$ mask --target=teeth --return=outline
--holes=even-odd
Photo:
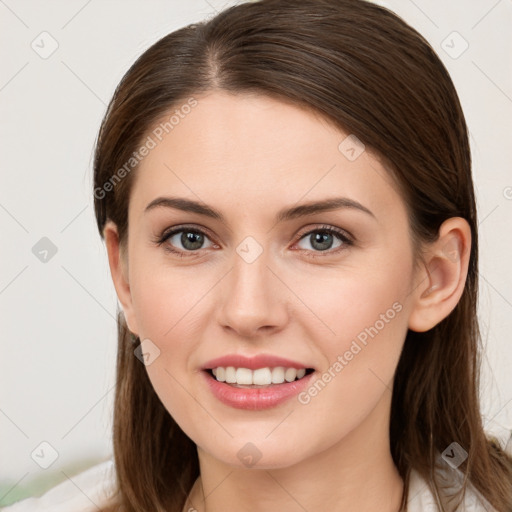
[[[227,367],[225,370],[225,382],[230,383],[236,383],[236,371],[234,367]]]
[[[305,368],[300,369],[279,367],[271,368],[267,367],[254,370],[245,368],[225,367],[218,367],[211,370],[217,381],[240,385],[254,385],[265,386],[273,384],[280,384],[285,382],[292,382],[305,376],[306,372]]]
[[[252,384],[259,385],[269,385],[272,381],[272,373],[269,367],[263,368],[252,371]]]
[[[282,367],[277,367],[272,369],[272,383],[275,384],[279,384],[284,382],[285,376],[285,369]]]
[[[250,369],[242,368],[238,368],[235,375],[236,381],[237,384],[248,385],[252,385],[253,383],[253,373]]]
[[[285,380],[288,382],[292,382],[297,376],[297,370],[294,368],[287,368],[285,372]]]

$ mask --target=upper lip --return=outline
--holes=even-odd
[[[210,370],[219,367],[226,367],[245,368],[254,370],[260,368],[270,367],[272,368],[277,367],[294,368],[299,369],[312,367],[293,360],[271,355],[261,354],[252,357],[248,357],[237,354],[230,354],[213,359],[205,363],[202,367],[203,370]]]

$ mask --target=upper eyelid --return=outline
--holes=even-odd
[[[159,237],[162,240],[166,240],[170,237],[174,235],[183,231],[193,231],[201,233],[206,235],[210,238],[215,238],[211,236],[210,232],[207,228],[203,227],[197,227],[190,225],[179,225],[164,230]]]

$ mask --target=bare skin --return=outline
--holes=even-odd
[[[404,485],[391,457],[388,433],[393,377],[408,329],[425,332],[451,313],[464,289],[471,241],[469,224],[462,218],[450,218],[441,226],[439,240],[423,248],[424,262],[415,268],[406,207],[388,172],[368,148],[352,161],[338,146],[348,136],[322,118],[296,106],[262,96],[215,91],[197,98],[198,103],[141,162],[131,194],[127,251],[121,251],[115,224],[108,222],[104,231],[113,281],[130,330],[160,349],[160,353],[146,369],[158,397],[183,430],[196,443],[201,471],[183,511],[214,512],[229,510],[252,512],[320,510],[397,512]],[[209,391],[201,368],[208,360],[228,354],[256,355],[263,353],[293,359],[315,370],[315,381],[330,371],[331,379],[321,390],[290,399],[268,410],[243,410],[223,404]],[[280,209],[342,196],[372,212],[349,206],[280,221],[275,218]],[[149,203],[162,196],[182,197],[208,205],[221,213],[226,221],[163,206],[145,210]],[[154,241],[170,227],[185,225],[183,231],[204,231],[201,248],[184,247],[181,231],[160,244]],[[249,264],[236,249],[249,235],[262,253]],[[261,456],[250,468],[240,457],[240,452],[250,442]],[[373,334],[353,357],[346,353],[371,325]],[[323,246],[314,240],[327,226],[339,230],[346,238],[327,234]],[[339,357],[343,358],[342,370],[332,370]],[[165,250],[166,246],[180,252],[184,258]]]

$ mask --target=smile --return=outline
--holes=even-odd
[[[220,403],[236,409],[257,411],[274,408],[303,392],[310,384],[316,372],[310,368],[297,368],[281,366],[256,368],[250,369],[245,367],[225,366],[216,366],[209,369],[205,369],[200,373],[203,377],[208,390]]]

